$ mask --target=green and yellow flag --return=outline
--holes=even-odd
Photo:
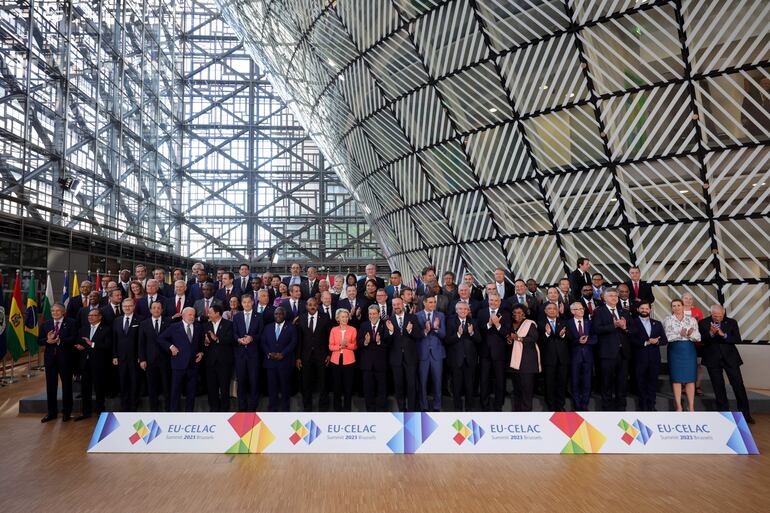
[[[39,327],[37,309],[37,294],[36,283],[34,273],[32,273],[29,281],[25,320],[25,336],[26,346],[31,356],[36,355],[39,350],[38,338],[39,332]]]
[[[11,305],[8,317],[8,324],[6,336],[7,348],[12,357],[13,361],[17,361],[21,356],[25,349],[24,319],[22,314],[21,305],[22,299],[21,294],[20,275],[17,271],[13,294],[11,300]]]

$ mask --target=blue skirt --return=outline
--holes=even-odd
[[[695,383],[697,375],[697,357],[695,345],[691,340],[679,340],[668,343],[668,362],[670,378],[672,383]]]

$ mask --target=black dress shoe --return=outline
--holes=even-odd
[[[746,416],[745,419],[748,424],[755,424],[755,420],[749,415],[750,416]]]
[[[87,415],[81,415],[75,418],[74,421],[80,421],[91,418],[91,415],[89,414]]]
[[[41,423],[46,423],[55,420],[57,417],[57,415],[52,415],[48,414],[41,419]]]
[[[72,419],[71,415],[66,415],[62,417],[62,422],[68,422],[72,420]]]

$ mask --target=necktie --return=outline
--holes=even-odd
[[[276,324],[275,329],[275,337],[276,341],[279,339],[281,328],[279,324]]]
[[[54,332],[57,337],[59,336],[60,328],[60,324],[58,320],[55,324],[54,331]]]
[[[394,287],[394,296],[392,297],[399,297],[400,295],[400,291],[398,286]]]
[[[176,308],[176,312],[177,314],[181,313],[181,298],[178,297],[177,299]]]
[[[296,301],[292,301],[292,311],[295,316],[297,313],[297,305]]]
[[[635,298],[637,298],[638,300],[639,294],[639,282],[634,282],[634,286]]]
[[[226,291],[226,297],[229,297],[231,293],[231,289],[227,288]]]
[[[128,334],[130,322],[130,318],[129,317],[125,317],[124,321],[124,325],[123,330],[124,330],[124,334]]]
[[[385,305],[381,305],[380,308],[380,317],[383,318],[386,316],[386,310]]]
[[[583,330],[582,324],[582,320],[578,320],[578,333],[579,337],[582,337],[584,333]]]
[[[150,296],[148,300],[148,308],[151,307],[152,303],[155,301],[155,297],[154,296]]]
[[[187,324],[186,326],[186,330],[187,336],[189,342],[192,343],[193,337],[192,327],[191,324]]]
[[[525,300],[523,296],[519,296],[519,303],[521,304],[525,304]]]
[[[427,316],[428,323],[432,325],[432,314],[430,313],[428,313]]]
[[[618,317],[615,309],[613,308],[611,311],[612,315],[615,320],[618,320]]]
[[[552,329],[552,333],[555,334],[556,330],[555,321],[551,320],[549,321]]]
[[[330,313],[330,307],[326,306],[325,308],[325,312],[329,317],[331,316]]]
[[[155,321],[155,330],[158,335],[160,331],[160,326],[159,321],[157,318]]]
[[[264,309],[263,305],[260,304],[258,307],[258,312],[259,314],[263,313],[263,309]]]
[[[244,290],[244,292],[247,288],[247,282],[245,277],[242,277],[242,290]]]
[[[314,332],[314,316],[309,316],[309,330],[312,332],[310,333]]]
[[[497,311],[495,310],[491,310],[490,319],[496,316]]]
[[[205,312],[206,316],[208,316],[209,308],[209,299],[206,299],[205,302]]]
[[[93,325],[92,325],[90,329],[90,334],[89,339],[92,340],[93,340],[97,327]]]
[[[461,320],[461,330],[464,331],[465,329],[465,320]]]
[[[592,314],[593,312],[593,301],[591,300],[587,302],[589,314]]]
[[[376,325],[372,326],[372,331],[371,335],[372,339],[372,342],[374,342],[376,337],[378,325],[374,324]]]
[[[251,317],[251,313],[249,312],[244,312],[244,320],[246,331],[248,334],[250,323]]]
[[[120,315],[119,308],[119,307],[117,304],[115,307],[115,315],[118,316]]]
[[[402,330],[403,322],[403,317],[399,316],[397,318],[397,322],[399,330],[400,331]]]

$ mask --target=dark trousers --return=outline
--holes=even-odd
[[[394,392],[398,405],[400,411],[415,411],[419,410],[417,402],[417,366],[407,364],[403,362],[400,364],[392,366],[392,372],[394,383]]]
[[[628,372],[628,360],[624,358],[620,353],[614,358],[601,358],[601,377],[602,387],[601,391],[603,411],[625,411],[626,407]]]
[[[82,415],[92,415],[94,407],[92,396],[95,395],[95,405],[96,413],[102,413],[105,409],[105,398],[108,375],[108,367],[112,366],[109,360],[109,355],[101,351],[90,350],[90,352],[81,355],[81,381]]]
[[[386,407],[387,397],[386,387],[387,383],[387,374],[385,369],[379,370],[370,369],[363,371],[363,385],[366,409],[368,412],[379,411],[385,411]]]
[[[152,363],[148,362],[146,369],[147,387],[150,411],[160,411],[159,396],[162,391],[164,401],[163,411],[171,411],[171,373],[170,364],[167,359],[159,358]]]
[[[480,384],[481,406],[484,411],[502,411],[505,393],[505,374],[506,366],[504,360],[493,360],[489,358],[482,358],[481,363]],[[490,397],[491,393],[490,386],[494,393],[494,402],[490,404]]]
[[[63,416],[71,416],[73,405],[72,378],[71,364],[69,352],[65,347],[57,346],[48,344],[45,348],[45,368],[48,414],[54,416],[58,415],[58,385],[61,379],[62,389]]]
[[[546,405],[549,411],[559,412],[564,411],[567,385],[568,371],[569,368],[567,362],[559,362],[555,364],[543,366]]]
[[[593,369],[594,358],[592,352],[588,351],[576,351],[573,355],[571,362],[571,378],[572,394],[575,411],[587,411],[590,399],[591,391],[591,380]]]
[[[459,366],[453,366],[451,371],[452,377],[452,387],[453,405],[455,411],[471,411],[472,407],[474,391],[475,371],[475,365],[466,364]],[[465,397],[464,406],[463,403],[463,393]]]
[[[171,390],[171,412],[178,412],[180,407],[182,392],[184,388],[185,394],[185,411],[190,412],[194,411],[198,369],[197,365],[191,366],[185,369],[172,369]]]
[[[326,386],[326,366],[324,361],[312,358],[310,358],[302,361],[301,378],[301,382],[303,401],[303,407],[304,411],[309,412],[313,410],[313,394],[316,389],[319,393],[318,411],[327,411],[329,407],[328,392]]]
[[[351,411],[352,401],[352,395],[355,373],[355,364],[344,365],[340,364],[331,365],[334,384],[334,411]],[[344,396],[344,405],[343,402],[343,394]]]
[[[419,366],[420,388],[420,402],[422,410],[428,411],[428,379],[430,375],[433,385],[433,411],[440,411],[442,404],[442,372],[443,360],[428,358],[420,361]]]
[[[532,401],[534,393],[536,373],[514,371],[513,376],[513,392],[512,397],[513,407],[513,411],[522,412],[527,412],[532,411]]]
[[[645,358],[637,355],[635,369],[639,400],[639,409],[642,411],[655,411],[657,387],[658,378],[660,367],[660,362],[656,361],[649,361]]]
[[[137,363],[133,359],[127,358],[118,360],[118,371],[120,386],[120,391],[121,411],[135,411],[137,404],[138,387],[137,374]]]
[[[238,412],[244,412],[248,411],[253,412],[257,411],[258,402],[259,380],[259,359],[258,355],[244,354],[242,348],[236,347],[235,368],[237,383],[237,390]]]
[[[292,367],[288,366],[282,366],[280,367],[267,369],[269,401],[268,408],[269,412],[276,412],[280,411],[289,412],[290,388],[290,382]]]
[[[741,370],[739,366],[728,366],[723,364],[722,366],[707,368],[714,390],[716,402],[716,410],[724,412],[729,411],[729,402],[727,397],[723,371],[727,376],[736,398],[737,406],[738,410],[742,412],[745,417],[750,417],[749,403],[746,390],[743,382]]]
[[[228,364],[224,364],[220,363],[206,366],[206,376],[209,410],[212,412],[226,412],[230,410],[230,386],[232,375],[232,365]]]

